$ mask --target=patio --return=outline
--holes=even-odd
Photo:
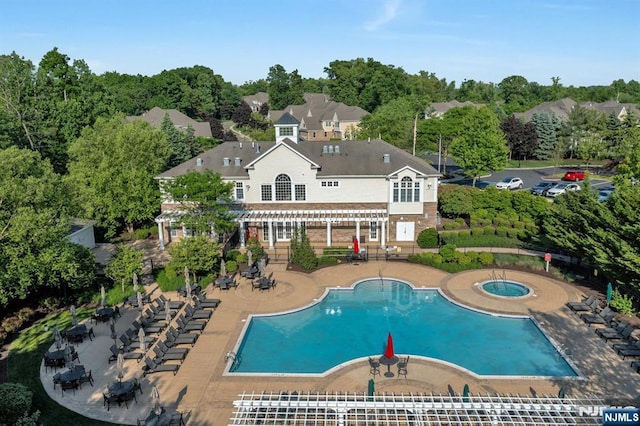
[[[623,361],[614,351],[574,314],[565,307],[567,300],[581,300],[582,295],[571,286],[536,275],[508,271],[508,278],[526,284],[534,290],[535,296],[514,300],[506,300],[490,296],[480,290],[476,283],[490,279],[490,271],[484,270],[465,272],[453,275],[422,266],[399,262],[369,262],[358,266],[342,265],[322,269],[310,274],[287,271],[284,265],[269,265],[267,270],[279,284],[269,291],[253,291],[250,280],[238,278],[239,287],[229,290],[206,288],[207,297],[222,299],[221,303],[175,376],[171,373],[157,373],[141,378],[143,364],[130,359],[125,362],[125,381],[139,376],[143,392],[128,408],[115,406],[108,410],[103,405],[103,394],[109,385],[117,381],[116,364],[108,364],[109,348],[112,344],[108,322],[94,325],[95,338],[76,345],[81,364],[93,373],[94,387],[86,383],[74,392],[53,389],[52,371],[40,368],[43,385],[51,397],[63,405],[88,417],[123,424],[136,424],[136,419],[144,419],[152,409],[151,388],[157,385],[164,407],[184,412],[187,424],[210,425],[231,424],[234,411],[234,403],[244,392],[332,392],[341,393],[366,392],[371,370],[367,361],[355,361],[321,378],[274,376],[242,377],[225,374],[226,354],[232,350],[249,314],[285,311],[306,305],[323,295],[327,287],[350,286],[358,280],[381,276],[407,281],[417,287],[440,287],[445,295],[466,305],[489,311],[532,315],[561,349],[567,353],[584,377],[569,380],[521,379],[491,379],[471,374],[444,363],[412,356],[407,377],[375,377],[376,395],[422,393],[445,394],[461,391],[466,383],[474,393],[486,395],[557,395],[561,387],[571,397],[590,399],[601,398],[607,403],[640,405],[636,392],[640,385],[640,376],[629,367],[630,360]],[[122,317],[116,321],[116,333],[121,334],[138,314],[138,310],[122,308]],[[161,293],[152,285],[147,288],[153,298]],[[167,293],[167,298],[180,300],[176,293]]]

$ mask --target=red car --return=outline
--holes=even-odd
[[[571,169],[573,170],[569,170],[563,175],[563,180],[568,181],[579,181],[584,180],[586,175],[584,171],[583,170],[575,169]]]

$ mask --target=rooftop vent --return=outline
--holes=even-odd
[[[230,164],[230,158],[228,157],[224,157],[223,160],[223,166],[228,167]]]
[[[202,167],[203,163],[203,161],[201,157],[198,157],[196,160],[196,166],[198,167]]]
[[[234,165],[237,167],[240,167],[241,163],[241,158],[239,157],[235,157],[234,161]]]
[[[383,162],[386,163],[390,163],[390,154],[384,154],[383,157]]]

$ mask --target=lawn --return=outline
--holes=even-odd
[[[49,398],[41,383],[39,374],[44,352],[49,348],[53,341],[52,332],[53,326],[57,325],[60,329],[68,328],[71,323],[70,311],[66,310],[47,317],[35,323],[29,328],[23,331],[14,341],[11,346],[8,358],[8,382],[24,383],[33,393],[33,410],[41,411],[40,423],[49,426],[62,426],[72,424],[93,426],[113,424],[89,419],[65,408]],[[96,309],[81,307],[76,310],[79,321],[87,317]]]

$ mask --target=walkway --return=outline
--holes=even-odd
[[[574,314],[563,306],[570,300],[579,300],[582,296],[576,289],[563,283],[531,274],[507,271],[508,279],[521,282],[534,289],[534,296],[508,301],[483,293],[475,283],[490,279],[491,270],[470,271],[452,275],[427,267],[401,262],[369,262],[325,268],[309,274],[287,271],[284,265],[269,265],[278,284],[272,291],[253,291],[249,282],[244,280],[236,290],[225,291],[208,289],[208,296],[220,298],[222,302],[176,375],[161,373],[148,376],[142,380],[144,394],[128,409],[116,406],[107,411],[102,405],[102,393],[116,377],[115,364],[107,365],[108,348],[112,343],[107,323],[95,326],[96,340],[78,345],[80,360],[92,371],[96,382],[94,388],[86,384],[77,393],[53,390],[50,372],[40,371],[44,386],[51,396],[62,404],[87,416],[124,424],[135,424],[137,418],[144,418],[151,408],[150,386],[157,385],[163,402],[185,413],[189,425],[225,425],[233,414],[233,402],[242,392],[280,391],[319,392],[366,392],[370,377],[368,364],[363,361],[352,363],[324,377],[288,377],[280,376],[242,377],[225,374],[225,354],[233,349],[249,314],[275,312],[294,309],[308,304],[322,296],[328,287],[350,286],[358,280],[381,276],[404,280],[418,287],[440,287],[447,296],[467,305],[482,309],[507,313],[532,315],[555,342],[569,353],[572,361],[584,377],[570,380],[520,379],[486,379],[435,360],[412,357],[408,378],[376,377],[376,392],[381,393],[438,393],[461,392],[465,384],[469,384],[472,393],[493,394],[556,395],[562,386],[570,396],[593,395],[609,401],[639,403],[636,390],[640,388],[640,376]],[[128,327],[137,312],[129,310],[117,321],[118,334]],[[126,363],[127,377],[140,376],[141,365],[128,359]],[[173,293],[166,296],[176,301],[177,296]]]

